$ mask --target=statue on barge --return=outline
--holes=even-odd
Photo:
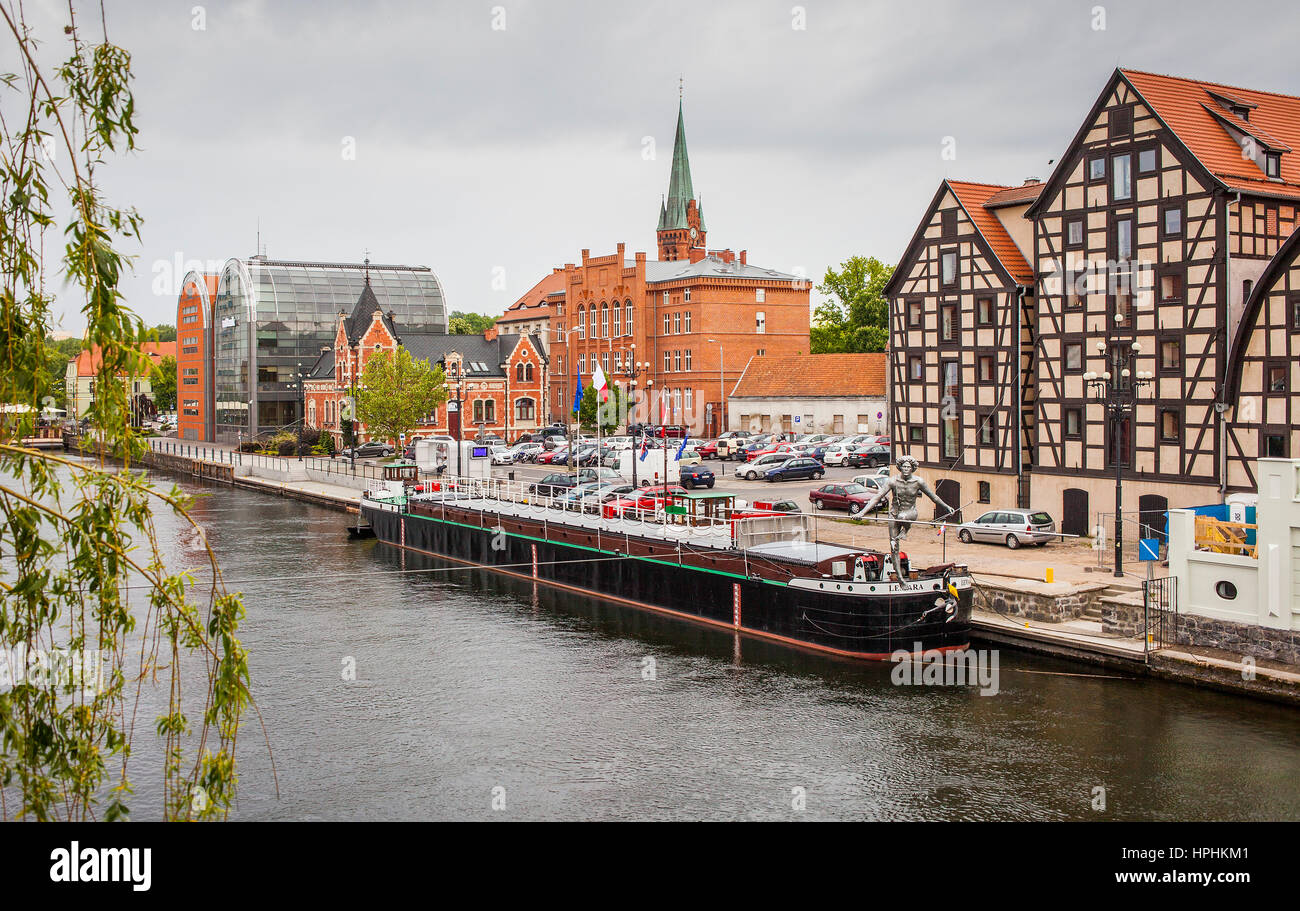
[[[898,474],[892,475],[881,483],[876,492],[865,507],[864,512],[870,513],[886,495],[891,497],[889,510],[890,516],[889,529],[892,569],[902,579],[900,556],[901,540],[906,537],[912,525],[918,518],[917,504],[919,496],[923,495],[932,501],[944,513],[935,515],[940,518],[953,514],[956,510],[941,499],[923,478],[915,475],[920,463],[911,455],[902,455],[895,462]]]

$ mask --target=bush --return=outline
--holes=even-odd
[[[260,452],[262,448],[260,443],[250,440],[240,442],[238,448],[240,452],[253,453]]]
[[[278,444],[277,451],[279,456],[293,456],[297,449],[298,444],[296,439],[291,438],[287,440],[283,440]]]
[[[322,436],[321,430],[317,428],[305,427],[302,431],[301,438],[303,443],[308,447],[313,447],[318,444]]]

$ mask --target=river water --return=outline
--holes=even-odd
[[[997,695],[981,695],[976,687],[897,686],[890,665],[851,663],[809,654],[400,552],[376,541],[349,542],[341,513],[244,490],[180,483],[201,496],[192,512],[217,551],[230,587],[244,590],[248,613],[241,637],[250,651],[253,686],[270,747],[253,715],[241,736],[238,819],[854,819],[1080,819],[1205,820],[1300,819],[1300,714],[1290,708],[1148,679],[1108,678],[1108,671],[1001,650]],[[159,517],[159,532],[175,562],[203,574],[204,558],[193,534],[171,517]],[[141,795],[136,818],[157,816]],[[137,794],[157,789],[142,779]]]

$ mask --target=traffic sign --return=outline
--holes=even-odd
[[[1139,539],[1139,559],[1142,561],[1158,561],[1160,541],[1158,538],[1147,538],[1145,539]]]

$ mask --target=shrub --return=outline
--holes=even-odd
[[[298,445],[296,439],[290,439],[280,441],[277,448],[278,455],[283,456],[294,456]]]
[[[303,444],[309,447],[313,447],[318,444],[322,436],[321,430],[317,428],[305,427],[302,431],[301,437]]]

